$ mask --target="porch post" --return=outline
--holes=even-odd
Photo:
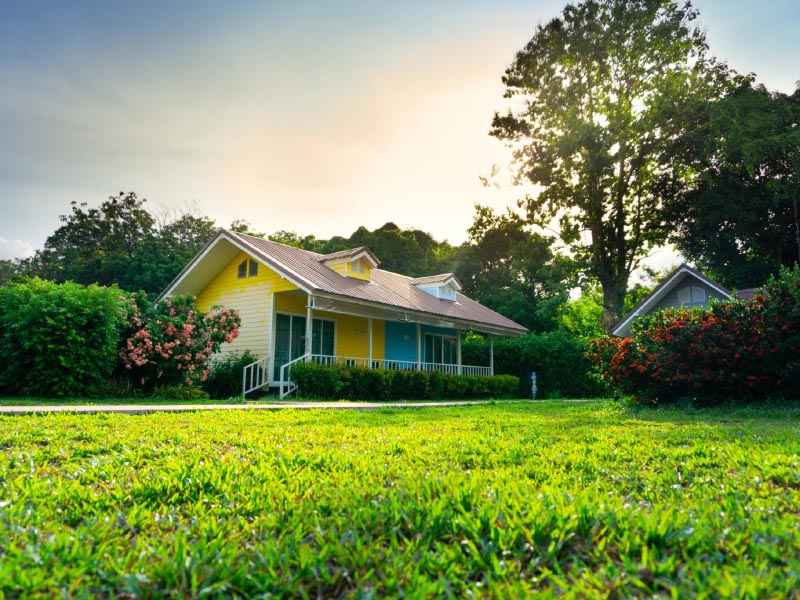
[[[461,331],[456,329],[457,335],[457,371],[460,376],[463,372],[462,365],[462,354],[461,335]]]
[[[421,326],[418,322],[416,325],[416,337],[417,347],[416,351],[417,365],[417,370],[421,370],[422,355],[421,348]]]
[[[372,361],[373,353],[373,322],[372,318],[368,318],[367,321],[368,345],[368,368],[373,369],[373,359]]]
[[[306,319],[305,348],[305,354],[310,354],[312,350],[313,322],[313,297],[310,293],[308,296]]]
[[[494,342],[494,337],[491,333],[489,336],[490,359],[490,365],[489,363],[490,371],[490,375],[494,376],[494,356],[493,352]]]

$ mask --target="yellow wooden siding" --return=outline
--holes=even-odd
[[[221,305],[238,311],[242,320],[239,337],[231,344],[222,344],[223,353],[248,349],[259,357],[268,356],[270,349],[270,333],[272,325],[272,292],[298,289],[292,283],[286,280],[263,264],[259,263],[258,275],[242,279],[238,279],[238,267],[248,256],[241,251],[197,296],[197,308],[206,313],[213,305]]]
[[[314,318],[327,319],[335,322],[335,352],[338,356],[362,358],[368,357],[368,323],[366,318],[334,313],[314,309],[313,314]],[[306,316],[307,296],[294,294],[280,294],[275,296],[276,311]],[[385,335],[385,325],[383,321],[373,320],[373,359],[384,359]]]
[[[356,261],[340,262],[326,265],[331,269],[342,276],[370,281],[370,270],[371,268],[369,262],[362,258]],[[360,273],[359,270],[363,265],[364,273]]]

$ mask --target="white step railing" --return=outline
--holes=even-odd
[[[295,391],[297,387],[295,383],[289,379],[291,375],[291,368],[295,363],[303,361],[304,362],[308,360],[311,355],[309,354],[305,354],[285,364],[280,367],[279,390],[279,396],[281,400],[289,394]]]
[[[269,375],[269,357],[264,357],[244,367],[242,383],[242,397],[245,398],[247,394],[268,385]]]

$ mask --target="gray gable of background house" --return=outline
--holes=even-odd
[[[664,309],[682,307],[686,308],[701,307],[707,307],[710,299],[731,299],[732,295],[730,291],[708,278],[698,271],[683,263],[666,277],[649,295],[642,299],[630,313],[612,329],[612,334],[616,336],[630,336],[630,324],[640,316]]]
[[[653,312],[670,308],[684,308],[707,307],[710,298],[721,299],[726,299],[730,296],[725,296],[721,292],[705,282],[689,276],[684,276],[681,280],[677,282],[675,287],[657,301],[649,312]]]

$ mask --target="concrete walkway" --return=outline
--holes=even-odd
[[[222,410],[239,410],[243,411],[293,409],[340,409],[373,410],[385,408],[414,408],[463,406],[489,404],[496,402],[525,402],[521,400],[505,400],[501,401],[483,400],[467,401],[405,402],[349,402],[345,401],[329,402],[296,402],[292,401],[263,403],[219,404],[138,404],[56,405],[0,406],[0,414],[73,413],[101,413],[144,414],[162,412],[180,412]]]

